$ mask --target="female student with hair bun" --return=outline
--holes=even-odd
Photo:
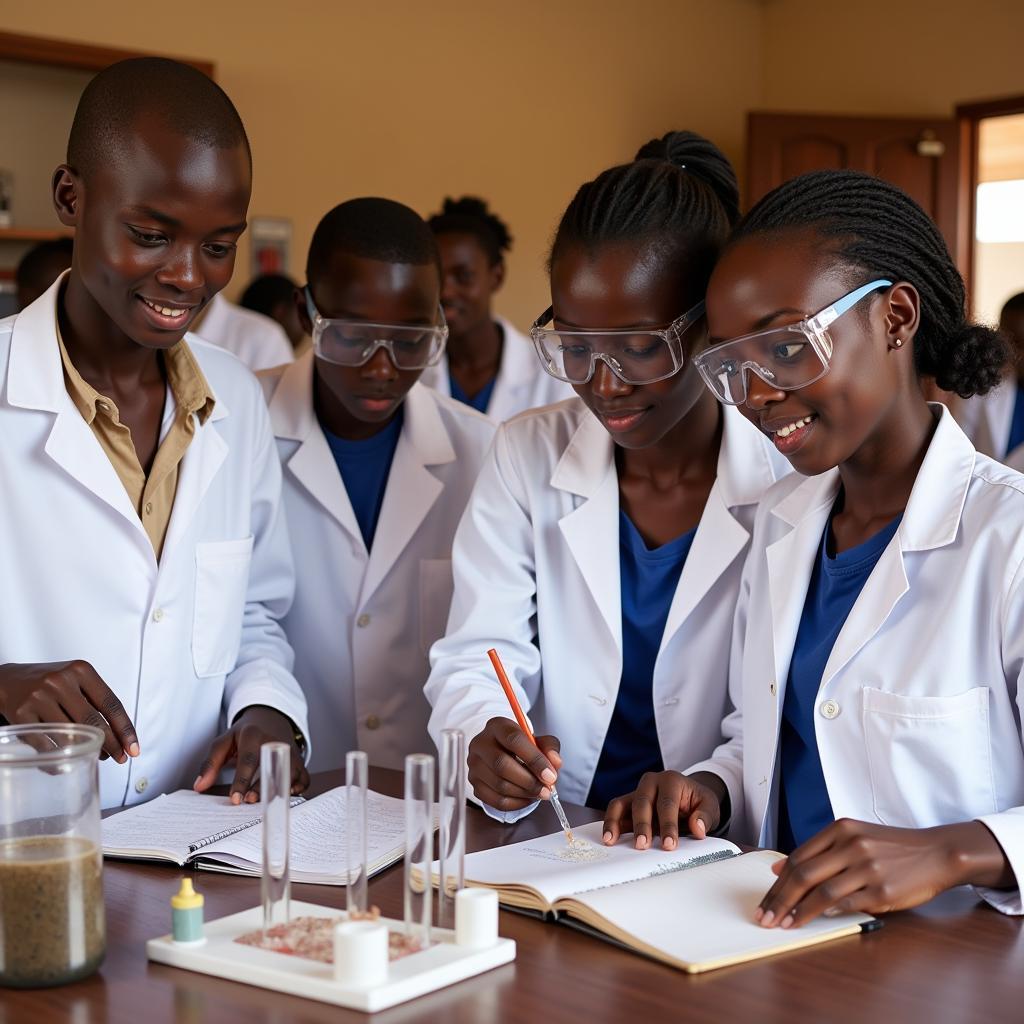
[[[460,727],[469,739],[469,778],[476,798],[495,816],[512,821],[530,811],[556,781],[562,798],[601,807],[647,772],[708,756],[721,738],[721,716],[727,706],[727,651],[740,575],[757,501],[786,466],[769,442],[732,409],[722,409],[705,389],[690,357],[705,341],[703,305],[706,283],[737,208],[737,185],[730,163],[713,144],[691,132],[678,132],[646,145],[633,163],[612,168],[581,187],[561,218],[550,258],[552,306],[538,318],[532,333],[542,365],[554,377],[572,382],[577,397],[501,425],[455,538],[453,557],[455,592],[446,636],[434,644],[426,693],[434,708],[429,727],[436,741],[444,728]],[[539,752],[517,725],[484,654],[495,646],[538,736]]]
[[[449,329],[449,338],[442,361],[424,371],[423,383],[476,409],[498,423],[523,411],[562,400],[572,395],[570,386],[544,373],[534,354],[532,343],[505,318],[492,314],[492,298],[504,282],[506,272],[505,257],[513,242],[506,224],[480,198],[466,196],[458,199],[446,198],[441,211],[427,220],[437,239],[443,266],[442,305]]]
[[[630,828],[648,846],[656,806],[662,835],[676,837],[680,822],[700,836],[730,814],[735,837],[789,853],[755,915],[763,926],[796,927],[823,913],[850,910],[878,912],[915,906],[948,888],[968,883],[1004,913],[1023,913],[1019,885],[1024,873],[1024,764],[1020,731],[1024,645],[1024,477],[979,454],[943,406],[926,404],[919,381],[924,374],[964,399],[996,387],[1008,353],[999,335],[965,320],[964,286],[938,231],[924,211],[901,190],[865,174],[826,171],[798,177],[768,195],[739,223],[707,290],[710,346],[697,363],[718,400],[740,409],[799,471],[771,488],[758,511],[737,610],[730,684],[736,709],[725,721],[726,743],[685,777],[672,772],[646,777],[632,796],[613,802],[605,819],[609,843]]]

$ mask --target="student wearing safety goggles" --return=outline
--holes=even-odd
[[[406,754],[429,749],[428,706],[421,692],[431,643],[443,633],[451,594],[451,540],[495,428],[484,416],[419,384],[422,371],[439,360],[448,335],[440,305],[441,272],[437,245],[426,223],[410,208],[385,199],[363,198],[340,204],[324,217],[313,235],[307,263],[307,285],[297,296],[300,317],[314,344],[293,363],[261,374],[284,472],[285,503],[296,566],[296,597],[283,625],[296,653],[295,673],[306,694],[314,737],[312,770],[339,768],[348,749],[366,750],[372,764],[400,769]]]
[[[1024,761],[1020,723],[1024,691],[1024,477],[978,453],[943,405],[926,403],[920,382],[924,374],[965,399],[997,387],[1008,353],[1001,336],[966,319],[964,285],[932,220],[908,195],[879,179],[854,172],[817,172],[788,182],[762,200],[737,228],[707,288],[708,322],[714,342],[696,361],[718,399],[739,406],[799,471],[768,491],[758,511],[736,619],[729,684],[738,708],[723,723],[728,742],[684,774],[653,775],[607,812],[608,842],[632,827],[639,846],[650,845],[652,821],[665,838],[687,829],[700,836],[730,816],[736,838],[787,853],[754,916],[762,926],[790,928],[835,911],[881,912],[917,906],[948,888],[968,884],[1003,913],[1024,914]]]
[[[644,146],[634,163],[610,169],[581,188],[561,219],[550,260],[552,306],[531,332],[544,370],[573,386],[578,398],[520,415],[499,430],[457,535],[454,554],[455,592],[447,635],[434,646],[427,694],[434,707],[430,733],[457,726],[469,737],[469,778],[476,798],[494,816],[510,822],[529,812],[556,781],[562,798],[603,808],[610,798],[636,785],[644,773],[706,757],[720,741],[721,714],[727,707],[727,650],[742,565],[757,501],[787,464],[735,410],[721,410],[689,360],[705,339],[702,299],[711,268],[738,205],[736,178],[725,157],[708,140],[680,131]],[[496,646],[538,737],[540,753],[518,727],[482,653]]]

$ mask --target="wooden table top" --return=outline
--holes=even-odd
[[[565,928],[502,911],[499,933],[518,942],[516,962],[372,1017],[377,1024],[430,1020],[452,1024],[600,1022],[696,1021],[721,1022],[924,1022],[928,1023],[1024,1020],[1024,933],[1021,919],[1009,918],[981,904],[967,891],[955,891],[916,911],[889,915],[882,931],[699,976],[690,976]],[[346,1022],[369,1019],[356,1012],[148,962],[143,943],[170,930],[169,900],[182,873],[178,868],[108,861],[105,867],[108,949],[101,972],[84,982],[60,988],[31,991],[0,990],[0,1024],[98,1024],[105,1021],[150,1024]],[[500,826],[472,807],[467,816],[467,847],[470,851],[544,835],[558,826],[545,807],[515,826]],[[207,921],[257,905],[260,899],[260,880],[200,872],[197,884],[204,894]],[[397,865],[370,880],[369,897],[387,916],[402,917],[402,867]],[[343,909],[344,888],[293,884],[291,898]],[[400,773],[371,769],[371,787],[401,796]],[[573,825],[599,818],[594,811],[566,806]],[[313,793],[340,783],[338,772],[316,777]],[[680,927],[686,927],[686,909],[679,907]]]

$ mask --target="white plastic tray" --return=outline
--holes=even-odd
[[[457,946],[452,930],[433,928],[431,934],[435,946],[390,962],[387,982],[373,987],[343,985],[333,979],[334,966],[236,943],[236,937],[262,927],[262,908],[255,908],[204,924],[205,943],[198,946],[177,945],[169,935],[147,941],[146,949],[149,960],[206,974],[366,1012],[381,1010],[448,986],[515,960],[515,941],[499,937],[493,945],[483,948]],[[290,907],[291,917],[305,916],[339,918],[339,910],[292,900]],[[380,919],[393,930],[402,930],[403,923],[393,919]]]

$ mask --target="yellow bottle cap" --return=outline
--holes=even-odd
[[[181,886],[177,894],[171,898],[171,907],[176,910],[189,910],[202,907],[204,903],[204,897],[194,891],[193,881],[186,877],[181,879]]]

